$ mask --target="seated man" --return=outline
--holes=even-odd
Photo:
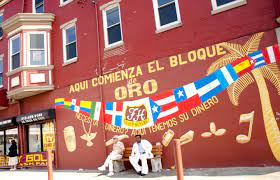
[[[125,149],[124,144],[120,141],[119,140],[117,135],[116,134],[113,138],[113,149],[112,151],[108,156],[103,165],[99,167],[98,168],[99,171],[105,171],[107,166],[109,166],[109,171],[108,176],[110,176],[114,175],[113,166],[113,160],[117,160],[122,159],[123,153],[123,152]]]
[[[136,171],[139,175],[143,176],[148,174],[148,168],[147,159],[149,159],[153,158],[152,149],[152,145],[149,141],[145,140],[141,140],[141,135],[136,135],[135,138],[136,138],[136,142],[133,145],[131,156],[129,158],[130,162]],[[142,168],[139,164],[139,160],[141,160],[142,164]]]

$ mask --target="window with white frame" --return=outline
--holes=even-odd
[[[3,19],[3,12],[4,11],[0,12],[0,39],[3,35],[3,31],[2,27]]]
[[[44,0],[33,0],[33,12],[36,13],[44,13]]]
[[[10,68],[12,70],[16,69],[20,67],[20,51],[21,47],[20,43],[21,44],[20,36],[19,34],[15,36],[10,39]]]
[[[119,4],[115,4],[117,5],[112,6],[109,8],[103,10],[103,19],[104,31],[105,47],[109,47],[119,43],[122,42],[122,31],[121,24],[120,9]]]
[[[68,4],[74,0],[60,0],[60,6],[64,6]]]
[[[245,4],[248,2],[245,0],[211,0],[213,9],[212,13],[214,14],[217,13],[231,9]]]
[[[62,29],[63,33],[63,49],[64,63],[66,63],[77,58],[77,46],[76,29],[76,24],[74,23],[68,25]]]
[[[181,18],[179,8],[178,0],[153,0],[154,11],[156,24],[156,28],[159,29],[170,26],[175,25],[181,23]]]
[[[4,86],[3,85],[3,55],[1,55],[0,58],[0,87]]]
[[[33,66],[47,65],[46,64],[46,58],[47,60],[46,53],[46,33],[44,32],[30,32],[32,33],[28,33],[28,40],[29,44],[28,48],[28,65]]]

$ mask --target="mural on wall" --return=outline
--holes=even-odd
[[[265,79],[269,80],[277,89],[279,96],[280,94],[280,71],[278,67],[275,63],[278,59],[272,55],[274,50],[273,48],[268,48],[263,51],[255,51],[258,49],[260,41],[264,33],[258,33],[254,35],[242,46],[238,44],[230,43],[225,42],[220,45],[224,47],[229,51],[229,53],[212,64],[208,70],[208,74],[213,72],[220,67],[224,66],[226,64],[233,62],[237,59],[245,56],[250,53],[250,58],[255,58],[256,62],[252,71],[252,75],[248,73],[244,76],[240,78],[235,82],[227,89],[230,100],[234,106],[238,106],[238,102],[240,94],[251,84],[256,81],[258,88],[260,96],[263,115],[264,124],[267,137],[270,147],[275,158],[280,162],[280,132],[272,108],[269,95],[268,89],[266,84]],[[266,64],[269,65],[262,66]]]
[[[222,136],[226,133],[226,129],[223,128],[217,129],[215,124],[216,123],[212,122],[210,124],[210,132],[205,132],[201,134],[201,137],[206,138],[208,138],[212,136],[212,135],[217,136]]]
[[[69,91],[73,99],[67,98],[56,98],[55,103],[56,109],[64,108],[76,112],[76,119],[81,121],[84,133],[79,136],[86,142],[83,146],[88,147],[92,147],[94,139],[98,136],[92,130],[94,126],[97,128],[99,123],[104,124],[105,131],[120,134],[121,139],[126,139],[137,134],[144,135],[158,133],[157,139],[161,137],[161,142],[167,149],[174,138],[179,138],[183,146],[192,142],[197,143],[198,138],[207,138],[214,139],[215,136],[221,139],[228,136],[232,136],[232,142],[243,146],[251,141],[254,117],[256,109],[252,112],[247,114],[237,113],[241,114],[239,122],[240,128],[249,124],[248,133],[243,132],[234,134],[232,129],[221,124],[221,120],[214,117],[215,121],[207,123],[207,128],[203,125],[204,128],[188,127],[187,124],[190,119],[195,118],[207,111],[213,111],[214,107],[220,103],[224,103],[225,99],[221,102],[216,95],[222,92],[226,89],[231,103],[235,106],[238,106],[239,98],[242,92],[251,84],[256,81],[260,92],[260,96],[262,104],[265,128],[267,135],[268,141],[275,159],[279,161],[278,155],[280,152],[278,139],[279,135],[279,129],[273,111],[269,99],[268,91],[264,78],[272,82],[280,95],[280,75],[278,66],[275,62],[280,60],[280,53],[277,45],[267,47],[262,50],[258,50],[264,33],[257,33],[251,37],[243,46],[238,44],[226,42],[176,55],[160,60],[155,60],[143,65],[132,67],[98,77],[83,81],[69,86]],[[144,80],[143,85],[135,78],[140,78],[146,74],[150,75],[154,73],[168,71],[169,68],[178,68],[184,65],[193,63],[199,60],[203,61],[209,58],[213,58],[213,63],[208,68],[206,77],[185,85],[179,84],[179,87],[159,93],[157,93],[159,89],[158,82],[154,79]],[[98,102],[76,99],[73,94],[78,93],[95,88],[100,85],[108,85],[114,92],[115,99],[120,101],[112,102]],[[76,126],[71,126],[64,129],[65,144],[68,152],[75,152],[77,141],[75,131],[81,127]],[[122,81],[128,84],[126,86],[112,85]],[[141,96],[149,96],[135,100],[124,100]],[[105,142],[106,146],[112,145],[113,141],[110,139]],[[181,125],[184,132],[175,130],[174,128]],[[160,63],[167,60],[169,63]],[[220,56],[218,60],[214,58]],[[195,133],[197,135],[194,140]]]

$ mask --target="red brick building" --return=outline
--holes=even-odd
[[[182,146],[184,167],[214,167],[280,165],[276,155],[280,153],[274,146],[268,143],[268,134],[269,128],[265,126],[264,108],[261,104],[262,98],[259,93],[264,86],[269,90],[269,101],[273,110],[273,116],[279,132],[279,121],[280,115],[279,104],[280,80],[279,63],[273,65],[273,77],[263,73],[267,81],[266,85],[255,84],[254,75],[247,75],[243,83],[238,86],[232,97],[225,90],[199,109],[195,108],[184,114],[171,118],[165,123],[146,128],[138,131],[119,128],[100,122],[94,121],[80,114],[64,109],[53,110],[55,98],[67,98],[91,101],[126,101],[147,97],[173,89],[201,78],[212,72],[219,63],[225,65],[234,59],[234,53],[241,56],[277,43],[280,37],[279,25],[280,5],[278,0],[210,0],[206,1],[160,0],[128,1],[124,0],[49,0],[1,0],[0,11],[3,32],[0,42],[0,150],[4,155],[8,154],[9,141],[12,137],[17,139],[20,154],[41,153],[49,147],[54,149],[56,167],[62,169],[95,168],[101,164],[111,149],[104,144],[115,134],[126,134],[130,138],[124,140],[125,146],[131,146],[134,140],[133,135],[140,133],[152,143],[161,142],[166,132],[172,132],[175,139],[179,138],[190,130],[194,131],[193,141]],[[174,165],[172,142],[165,145],[162,160],[165,168]],[[75,132],[75,145],[66,145],[65,134],[69,128]],[[250,123],[240,122],[240,115],[254,111],[254,118]],[[91,140],[92,146],[82,138],[83,133],[88,134],[93,133],[97,136]],[[238,141],[237,135],[248,133],[249,141],[245,143]],[[226,130],[221,134],[214,134],[220,129]],[[209,123],[213,126],[209,132]]]

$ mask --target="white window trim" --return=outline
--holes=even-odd
[[[178,27],[182,25],[180,10],[178,0],[174,0],[175,4],[177,17],[177,21],[161,26],[160,24],[160,20],[158,8],[159,8],[158,6],[158,2],[157,0],[153,0],[154,15],[156,24],[156,33],[164,32],[165,31]]]
[[[103,24],[104,38],[105,48],[106,50],[111,49],[124,44],[123,39],[122,24],[121,15],[121,11],[119,3],[116,3],[107,7],[102,10],[103,20]],[[111,9],[117,7],[119,8],[120,29],[121,33],[121,40],[111,44],[110,45],[108,39],[107,22],[107,16],[106,12]]]
[[[2,60],[2,68],[3,72],[2,73],[2,84],[0,84],[0,88],[4,87],[3,86],[4,78],[4,61],[3,57],[4,59],[4,54],[1,54],[0,57],[0,64]]]
[[[215,14],[225,11],[241,6],[247,4],[247,0],[237,0],[220,6],[217,5],[217,0],[211,0],[212,4],[212,9],[211,14]]]
[[[66,23],[65,23],[59,27],[62,29],[62,37],[63,41],[62,39],[63,45],[63,66],[65,66],[75,62],[78,60],[78,52],[77,43],[78,45],[77,38],[77,28],[76,24],[77,18],[76,18],[72,20]],[[67,59],[66,55],[67,57],[66,50],[66,30],[72,27],[75,26],[76,42],[76,57],[67,60],[66,57]]]
[[[32,13],[36,13],[35,2],[35,0],[32,0]],[[44,6],[45,0],[43,0],[43,13],[45,11],[45,7]]]
[[[47,47],[47,34],[46,32],[34,31],[29,31],[31,32],[27,32],[27,63],[26,65],[30,67],[45,66],[47,66],[48,59],[47,56],[48,58],[47,54],[49,50]],[[44,52],[45,64],[41,65],[31,65],[30,60],[31,60],[30,55],[30,35],[33,34],[43,34],[44,36]]]
[[[22,61],[21,57],[22,51],[21,43],[22,41],[21,36],[22,35],[18,34],[14,36],[9,39],[9,71],[13,71],[19,68],[20,66],[21,68],[22,63],[21,61]],[[18,68],[14,69],[12,69],[12,40],[17,39],[15,38],[20,38],[20,52],[19,50],[20,55],[20,65]]]
[[[73,1],[74,0],[68,0],[64,2],[62,1],[64,0],[60,0],[60,4],[59,7],[62,7],[67,5]]]

